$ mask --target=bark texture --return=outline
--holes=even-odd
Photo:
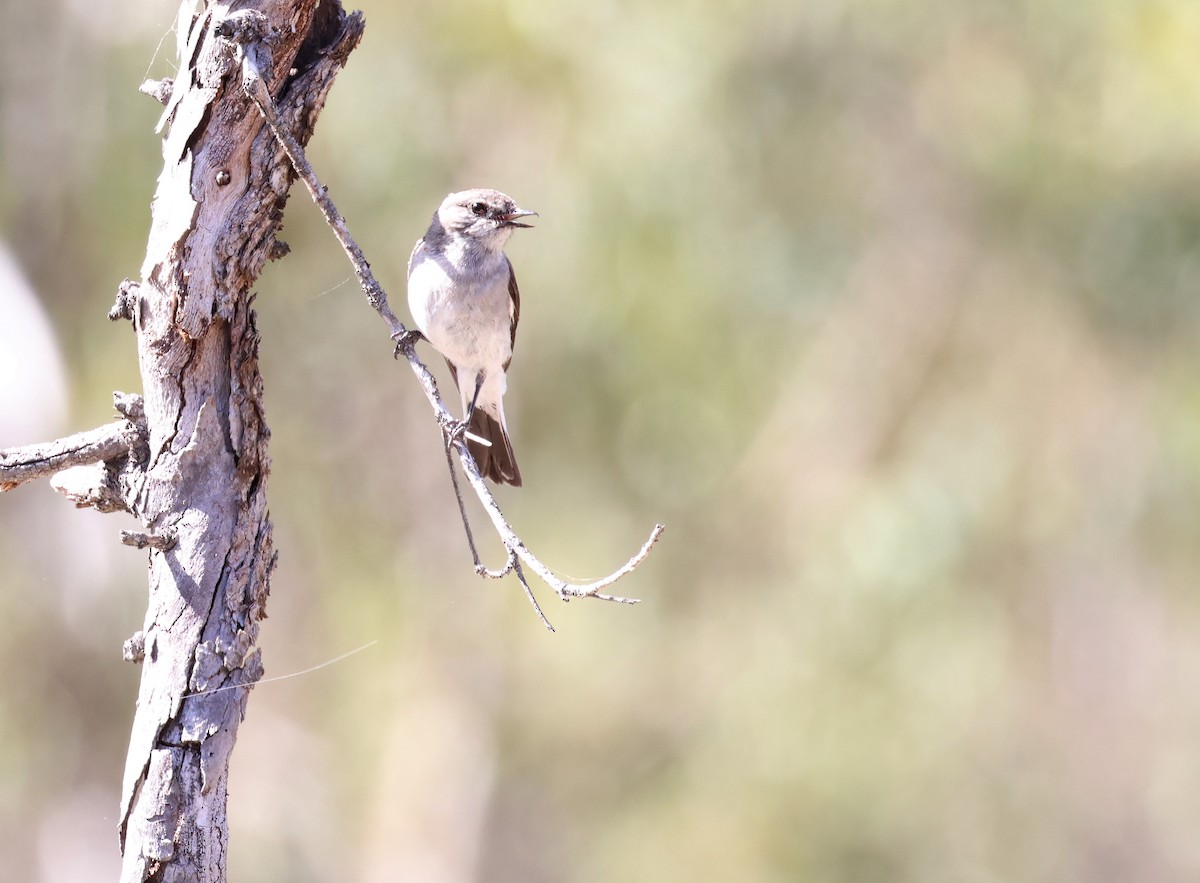
[[[131,317],[137,332],[149,450],[143,482],[131,503],[151,535],[170,539],[150,552],[148,609],[143,630],[131,643],[129,655],[144,665],[123,784],[120,831],[124,860],[121,881],[224,881],[226,877],[226,797],[228,762],[251,687],[263,674],[257,640],[276,557],[267,507],[268,444],[251,288],[268,258],[283,251],[274,241],[294,172],[242,88],[237,48],[214,32],[223,22],[252,8],[265,15],[264,45],[271,67],[265,73],[285,124],[302,143],[308,140],[333,79],[362,35],[362,20],[323,0],[252,0],[236,4],[185,0],[178,19],[180,77],[155,93],[166,100],[164,164],[154,199],[152,226],[140,283],[125,287],[119,314]]]

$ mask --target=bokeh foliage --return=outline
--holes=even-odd
[[[1197,346],[1200,224],[1200,7],[1189,0],[1002,2],[998,0],[710,0],[394,4],[364,1],[369,28],[322,116],[310,155],[399,307],[408,252],[443,194],[463,186],[497,186],[542,215],[509,246],[525,300],[508,406],[526,488],[499,494],[517,528],[546,561],[582,578],[607,572],[635,549],[656,519],[670,527],[658,551],[623,588],[646,599],[637,609],[545,600],[559,634],[543,634],[515,585],[474,580],[428,411],[315,210],[297,190],[284,229],[293,254],[268,268],[257,293],[273,457],[271,492],[281,562],[262,639],[269,677],[299,671],[372,641],[370,648],[325,669],[256,689],[235,757],[231,788],[232,876],[244,881],[999,881],[1194,880],[1199,873],[1200,517],[1200,350]],[[103,320],[120,278],[138,274],[157,166],[156,105],[136,92],[173,9],[60,1],[4,6],[0,35],[0,231],[49,312],[67,371],[70,408],[42,437],[106,420],[110,390],[139,388],[130,331]],[[115,545],[116,521],[66,509],[42,486],[0,497],[0,881],[109,879],[115,874],[115,806],[137,676],[118,649],[142,621],[141,557]],[[169,75],[170,36],[149,71]],[[39,382],[27,375],[0,377],[0,389]]]

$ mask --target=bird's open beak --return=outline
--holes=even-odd
[[[522,209],[518,208],[509,213],[497,216],[503,222],[503,226],[528,228],[532,226],[524,223],[516,222],[516,218],[539,215],[536,211]]]

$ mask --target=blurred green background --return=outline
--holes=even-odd
[[[280,561],[261,638],[268,677],[301,671],[371,643],[333,666],[255,689],[235,755],[230,786],[231,878],[240,881],[898,881],[1190,881],[1200,878],[1200,61],[1200,5],[1192,1],[798,0],[367,3],[367,32],[322,114],[310,155],[399,310],[409,249],[448,190],[496,186],[542,214],[508,246],[525,300],[507,407],[526,487],[498,494],[516,528],[547,563],[578,579],[599,576],[626,560],[658,519],[669,525],[659,549],[621,588],[645,600],[634,608],[540,597],[559,634],[542,630],[516,584],[474,578],[429,410],[304,192],[295,189],[283,230],[293,254],[266,269],[257,294],[273,462],[270,490]],[[0,293],[0,447],[43,439],[107,421],[111,390],[140,390],[131,330],[104,318],[121,278],[138,275],[159,164],[156,106],[136,85],[173,70],[172,4],[5,1],[0,26]],[[118,789],[139,674],[119,650],[144,617],[144,554],[117,545],[120,518],[74,511],[42,482],[0,498],[0,881],[115,880]],[[490,563],[502,559],[479,521]]]

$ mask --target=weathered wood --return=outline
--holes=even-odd
[[[120,825],[124,883],[157,880],[220,883],[226,879],[226,794],[228,763],[250,689],[263,673],[257,640],[276,557],[266,499],[269,432],[264,417],[251,287],[271,254],[294,173],[241,89],[234,45],[213,32],[221,23],[251,7],[266,16],[265,40],[272,63],[267,79],[288,127],[301,142],[308,140],[333,79],[362,35],[362,17],[345,15],[338,4],[313,0],[251,0],[232,13],[232,2],[184,2],[178,23],[180,76],[160,93],[166,98],[164,164],[154,199],[152,224],[140,284],[129,286],[116,314],[130,316],[137,331],[150,453],[135,505],[149,535],[172,537],[149,552],[149,605],[138,645],[143,672],[124,776]]]
[[[68,468],[127,456],[139,441],[138,429],[130,420],[119,420],[101,427],[47,443],[42,443],[0,451],[0,492],[9,490],[29,481],[49,476]]]

